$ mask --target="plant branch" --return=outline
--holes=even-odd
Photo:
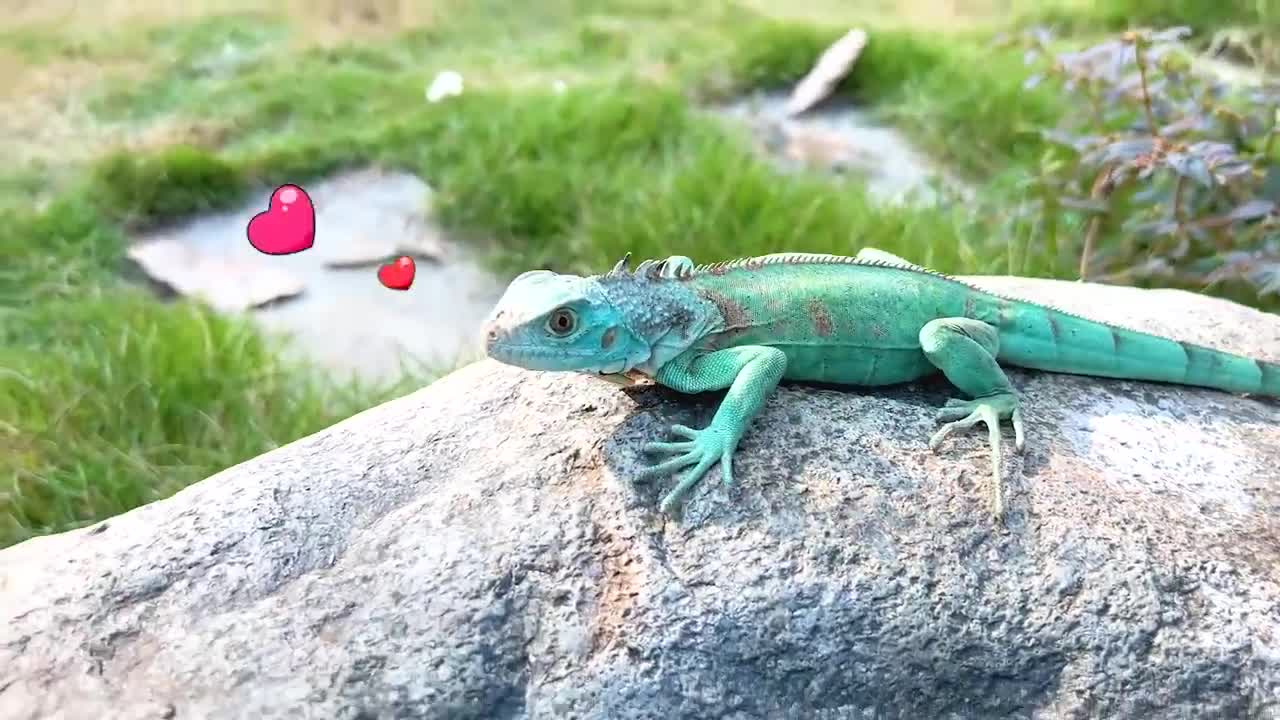
[[[1084,245],[1081,255],[1079,271],[1079,280],[1087,282],[1090,259],[1093,253],[1101,226],[1103,215],[1099,214],[1091,217],[1085,233]],[[1096,200],[1110,195],[1112,166],[1104,166],[1093,182],[1090,193],[1090,198]]]
[[[1089,262],[1091,258],[1101,224],[1102,216],[1096,214],[1090,220],[1086,231],[1079,269],[1079,280],[1083,282],[1088,280],[1088,274]]]
[[[1143,107],[1149,129],[1152,135],[1158,137],[1158,129],[1156,125],[1148,85],[1145,58],[1142,51],[1142,38],[1136,33],[1132,33],[1132,41],[1134,45],[1135,61],[1138,68],[1141,84]]]
[[[1178,224],[1180,231],[1186,222],[1184,207],[1184,192],[1187,179],[1185,175],[1178,175],[1174,195],[1174,200],[1173,211],[1174,217]]]
[[[1280,134],[1280,106],[1277,106],[1272,113],[1272,126],[1266,138],[1262,152],[1262,159],[1264,163],[1270,162],[1272,148],[1277,134]]]

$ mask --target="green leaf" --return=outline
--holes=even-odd
[[[1165,155],[1165,164],[1180,176],[1188,178],[1206,187],[1214,187],[1214,178],[1205,160],[1200,157],[1176,152]]]

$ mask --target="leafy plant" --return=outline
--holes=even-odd
[[[1080,277],[1172,284],[1201,289],[1226,283],[1260,299],[1280,292],[1280,130],[1280,86],[1234,87],[1200,69],[1182,41],[1189,31],[1178,29],[1129,31],[1079,51],[1052,52],[1053,38],[1042,28],[1024,34],[1027,64],[1039,67],[1025,85],[1053,83],[1075,100],[1056,126],[1036,131],[1049,145],[1034,183],[1041,199],[1030,206],[1037,215],[1042,233],[1054,236],[1064,224],[1080,231]]]

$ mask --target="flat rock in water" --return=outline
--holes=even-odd
[[[322,252],[325,265],[332,268],[354,268],[370,266],[390,261],[401,255],[408,255],[420,260],[439,261],[446,256],[446,246],[436,226],[406,216],[403,227],[395,232],[352,233],[343,243],[336,244]]]
[[[836,172],[852,170],[875,173],[880,158],[854,143],[848,135],[835,131],[820,128],[802,127],[803,128],[780,129],[785,139],[780,150],[786,160],[806,167]]]
[[[127,251],[127,257],[136,263],[151,278],[181,295],[200,299],[216,310],[223,312],[237,312],[259,307],[274,301],[295,296],[303,292],[305,285],[300,278],[263,260],[251,257],[237,257],[215,254],[172,238],[157,238],[133,245]]]
[[[252,315],[267,331],[292,339],[287,350],[343,379],[354,375],[364,381],[383,382],[398,379],[404,366],[443,371],[477,355],[480,324],[506,285],[480,265],[480,253],[461,244],[447,243],[431,214],[431,188],[413,174],[364,167],[305,184],[316,210],[315,245],[303,252],[278,256],[262,255],[248,242],[245,228],[250,218],[263,210],[268,188],[236,210],[206,215],[165,231],[163,235],[144,238],[129,251],[152,265],[161,276],[173,280],[184,295],[201,291],[220,310],[243,310],[307,288],[302,296],[256,309]],[[377,266],[405,253],[419,259],[413,284],[407,291],[390,290],[378,283]]]
[[[777,94],[759,93],[739,99],[720,108],[721,114],[749,128],[757,147],[787,171],[808,169],[853,174],[864,178],[869,195],[884,203],[919,201],[932,202],[938,199],[934,183],[940,180],[949,195],[970,196],[973,189],[932,161],[894,128],[880,123],[870,111],[841,102],[792,118],[786,109],[786,98]]]
[[[673,480],[636,483],[641,443],[662,437],[672,422],[702,427],[711,418],[720,395],[686,397],[653,386],[624,391],[590,377],[526,372],[484,360],[414,393],[209,478],[171,497],[82,530],[36,539],[0,552],[0,715],[8,720],[94,718],[772,718],[1267,718],[1280,709],[1280,409],[1271,401],[1155,384],[1012,371],[1025,405],[1027,449],[1018,457],[1006,442],[1008,517],[997,527],[987,513],[989,459],[983,430],[957,436],[934,454],[926,446],[937,408],[953,393],[943,381],[870,391],[788,386],[773,396],[739,448],[735,487],[724,487],[714,467],[676,523],[655,510]],[[1280,318],[1207,297],[1064,282],[979,277],[975,282],[1126,325],[1280,361]]]
[[[430,237],[425,237],[417,242],[399,242],[393,239],[361,237],[355,238],[346,246],[326,254],[324,261],[326,266],[337,269],[368,267],[391,261],[398,257],[407,255],[419,260],[439,261],[444,249]]]

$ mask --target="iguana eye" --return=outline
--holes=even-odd
[[[564,336],[572,333],[576,326],[576,316],[572,311],[566,308],[560,308],[551,313],[547,322],[547,327],[550,332],[558,336]]]

